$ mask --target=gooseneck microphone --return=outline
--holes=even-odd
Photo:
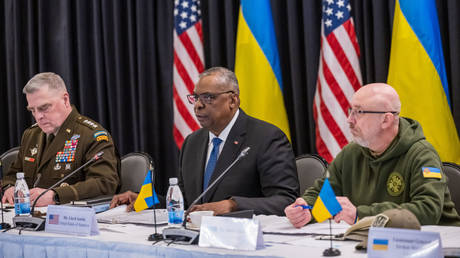
[[[217,184],[236,163],[248,154],[250,147],[245,147],[241,152],[235,160],[224,170],[219,177],[215,180],[192,202],[184,213],[183,228],[165,228],[163,231],[163,237],[166,239],[172,239],[176,241],[185,241],[189,244],[196,244],[198,240],[199,232],[192,230],[187,230],[186,225],[187,217],[190,212],[191,208],[215,185]]]
[[[75,170],[70,173],[61,179],[41,193],[34,201],[30,212],[32,216],[17,216],[13,217],[13,223],[14,227],[18,227],[24,229],[28,229],[34,231],[44,230],[44,225],[45,219],[40,217],[33,217],[34,209],[39,198],[40,198],[46,193],[63,182],[70,177],[84,168],[88,166],[92,163],[100,159],[105,152],[101,151],[96,154],[88,161]]]

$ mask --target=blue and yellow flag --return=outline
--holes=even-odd
[[[290,131],[282,91],[282,80],[280,63],[270,3],[269,0],[241,0],[241,4],[239,14],[238,28],[236,45],[235,68],[235,72],[239,82],[241,105],[242,109],[250,115],[273,124],[280,128],[287,136],[290,140]]]
[[[401,116],[412,118],[420,122],[427,140],[434,146],[443,161],[460,163],[460,144],[456,129],[449,105],[449,89],[447,80],[438,21],[435,0],[420,0],[416,1],[396,0],[393,28],[388,83],[394,87],[399,94],[402,104]]]
[[[312,214],[315,219],[318,223],[322,222],[327,219],[330,218],[338,213],[343,209],[337,200],[334,192],[329,182],[328,178],[326,178],[321,189],[319,194],[316,200],[312,210]]]
[[[136,212],[152,207],[154,205],[159,203],[159,201],[155,191],[154,190],[152,182],[152,172],[149,170],[146,176],[142,186],[139,194],[134,204],[134,208]]]

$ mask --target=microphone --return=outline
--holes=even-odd
[[[0,229],[7,229],[11,228],[11,225],[9,223],[5,223],[4,220],[4,211],[2,199],[3,199],[3,165],[1,159],[0,161],[0,202],[1,208],[0,206],[1,212],[1,218]]]
[[[23,229],[27,229],[33,231],[39,231],[44,229],[45,219],[40,217],[33,217],[35,206],[39,198],[40,198],[46,193],[63,182],[70,177],[95,161],[100,159],[105,152],[101,151],[96,154],[88,161],[84,164],[61,179],[41,193],[34,201],[30,212],[31,216],[17,216],[13,217],[13,227],[19,227]]]
[[[238,157],[229,165],[219,177],[215,180],[191,203],[187,209],[184,214],[183,228],[165,228],[163,231],[163,235],[164,239],[171,239],[175,241],[184,241],[188,244],[197,244],[198,239],[199,235],[199,232],[192,230],[187,229],[186,226],[187,217],[190,212],[191,208],[215,185],[217,184],[236,163],[248,154],[250,147],[246,147],[246,148],[242,150]]]

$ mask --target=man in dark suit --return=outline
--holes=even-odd
[[[284,133],[275,126],[246,115],[239,107],[240,102],[238,83],[234,73],[225,68],[217,67],[208,70],[201,74],[193,94],[188,96],[188,101],[194,105],[194,112],[202,128],[191,134],[186,138],[181,150],[179,169],[179,184],[184,195],[185,203],[189,204],[195,200],[207,186],[211,184],[237,157],[244,148],[250,147],[248,156],[238,162],[202,199],[202,203],[195,206],[190,210],[212,210],[217,214],[221,214],[239,210],[252,209],[257,214],[268,214],[283,215],[283,207],[294,201],[299,194],[299,185],[296,171],[295,160],[290,143]],[[129,202],[129,195],[134,200],[132,192],[114,198],[112,207],[118,203]]]

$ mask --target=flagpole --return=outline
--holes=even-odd
[[[156,194],[154,188],[154,170],[152,164],[150,165],[151,177],[151,182],[152,188],[151,186],[152,192],[153,204],[154,222],[154,234],[149,235],[148,240],[149,241],[155,241],[155,243],[154,244],[159,241],[163,240],[163,235],[159,234],[157,231],[156,209],[155,196]]]

